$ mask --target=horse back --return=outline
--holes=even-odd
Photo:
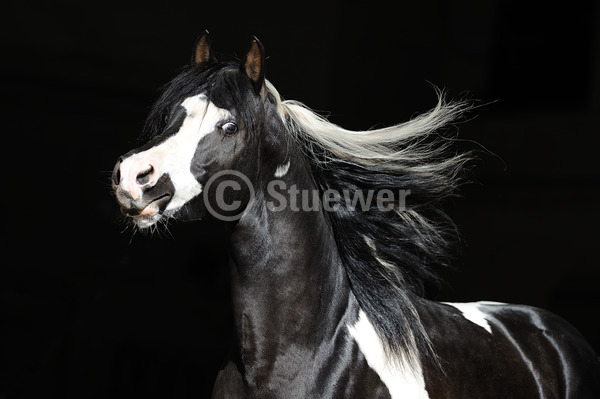
[[[485,302],[448,304],[423,301],[419,307],[421,318],[430,338],[438,359],[422,359],[426,388],[431,398],[533,398],[537,397],[552,398],[600,398],[600,360],[591,347],[576,329],[565,320],[550,312],[533,307]]]

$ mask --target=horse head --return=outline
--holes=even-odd
[[[149,138],[145,144],[121,156],[116,163],[112,177],[113,188],[123,213],[141,228],[150,227],[163,218],[191,220],[206,216],[211,207],[207,186],[216,180],[230,179],[229,184],[241,189],[230,190],[222,186],[218,200],[219,214],[226,218],[241,214],[252,193],[250,180],[259,170],[257,147],[262,141],[259,136],[264,130],[267,104],[264,71],[265,56],[262,44],[254,38],[243,62],[220,62],[213,56],[207,31],[197,41],[191,63],[168,85],[152,109],[147,122]],[[237,171],[232,174],[223,171]]]

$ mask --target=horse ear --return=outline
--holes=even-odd
[[[209,34],[208,30],[205,30],[197,39],[194,51],[192,58],[192,63],[197,65],[210,60],[216,61],[211,52],[211,46]]]
[[[265,65],[264,48],[260,41],[255,36],[246,55],[246,58],[244,66],[245,72],[252,82],[256,93],[262,95],[262,91],[265,75]]]

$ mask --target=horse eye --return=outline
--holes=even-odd
[[[238,128],[236,124],[232,122],[228,122],[224,124],[223,124],[221,128],[227,134],[233,134],[237,132]]]

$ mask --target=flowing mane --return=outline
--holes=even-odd
[[[456,194],[456,190],[461,181],[460,172],[470,157],[468,153],[450,153],[453,140],[439,134],[471,108],[464,102],[446,103],[442,91],[437,91],[438,102],[435,108],[407,122],[384,128],[365,131],[350,131],[332,123],[297,101],[283,100],[273,85],[267,81],[268,92],[288,130],[297,140],[309,161],[320,190],[334,189],[338,192],[349,192],[387,189],[393,191],[410,190],[405,204],[394,202],[394,211],[383,211],[374,206],[366,210],[350,207],[342,201],[340,209],[327,213],[355,295],[389,350],[414,361],[418,353],[436,359],[428,338],[423,328],[413,302],[423,295],[426,287],[437,287],[439,280],[435,272],[436,267],[450,265],[452,244],[456,237],[454,225],[439,206],[440,201]]]

